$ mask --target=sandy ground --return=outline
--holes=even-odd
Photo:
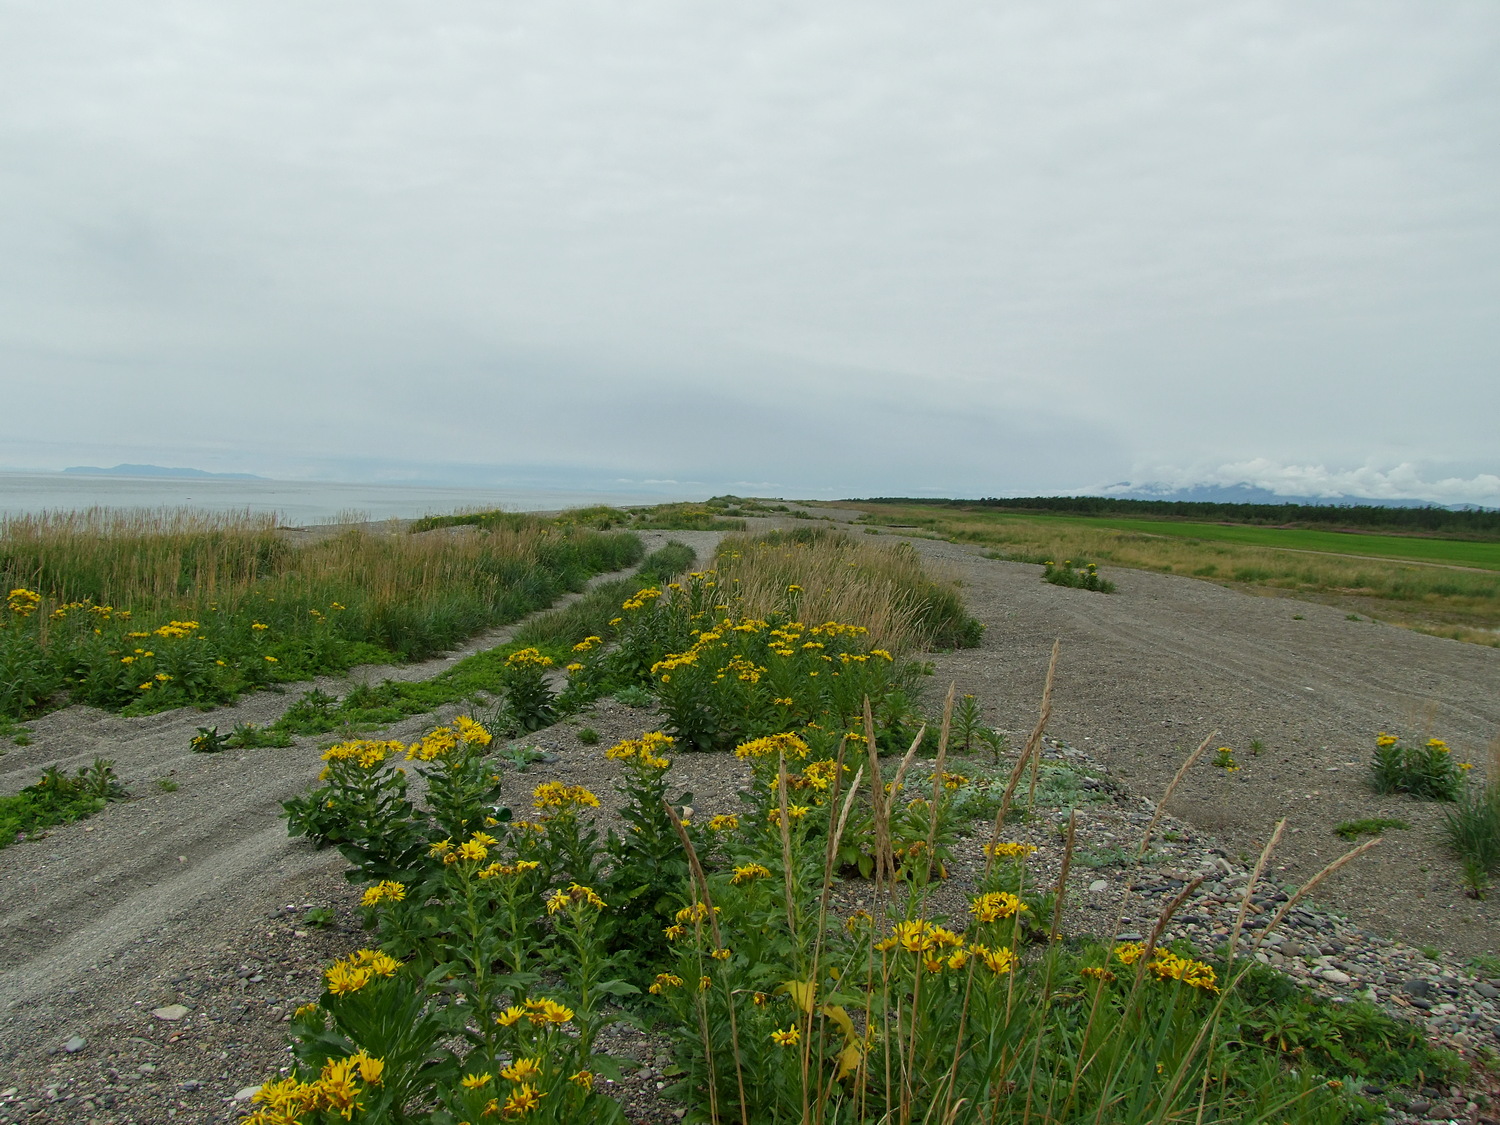
[[[316,996],[318,964],[357,943],[339,856],[286,837],[279,803],[303,790],[319,770],[317,740],[301,739],[292,748],[195,756],[187,746],[197,726],[271,721],[296,698],[295,690],[253,697],[208,716],[186,710],[132,720],[75,707],[28,724],[36,741],[0,757],[0,790],[15,791],[54,761],[72,769],[98,755],[113,758],[135,797],[81,823],[0,851],[0,1121],[230,1121],[245,1107],[233,1094],[283,1063],[281,1024],[296,1001]],[[1464,898],[1454,864],[1438,846],[1436,806],[1369,792],[1363,771],[1377,729],[1439,735],[1476,764],[1500,728],[1500,652],[1346,618],[1328,607],[1231,591],[1202,581],[1130,571],[1109,572],[1120,592],[1109,596],[1045,585],[1039,567],[990,561],[963,546],[916,539],[916,548],[960,573],[971,609],[988,627],[982,648],[935,656],[934,696],[951,680],[983,701],[989,722],[1020,737],[1031,726],[1052,639],[1063,640],[1051,731],[1106,763],[1126,786],[1157,797],[1186,753],[1212,730],[1243,766],[1228,776],[1203,762],[1186,779],[1171,810],[1219,836],[1228,851],[1254,852],[1278,817],[1290,822],[1278,865],[1288,880],[1315,870],[1343,849],[1330,830],[1339,821],[1380,814],[1412,823],[1326,886],[1322,901],[1379,933],[1462,955],[1500,949],[1497,906]],[[732,758],[693,758],[683,787],[728,802],[739,778]],[[589,776],[574,724],[542,735],[561,756],[556,776]],[[628,732],[646,716],[608,704],[592,719],[605,735]],[[311,903],[339,908],[337,925],[320,931],[299,920]],[[718,537],[709,533],[652,533],[653,543],[676,537],[707,553]],[[392,737],[414,737],[434,720],[420,716],[390,729]],[[398,672],[403,679],[431,675],[464,653]],[[180,1022],[158,1019],[151,1010],[175,1002],[193,1010]],[[67,1096],[86,1069],[96,1080],[87,1095]],[[471,642],[466,652],[501,643],[508,629]],[[154,784],[163,776],[180,785],[168,794]],[[74,1035],[85,1044],[71,1053],[62,1047]],[[1252,758],[1251,738],[1266,748]]]

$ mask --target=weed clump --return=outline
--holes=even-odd
[[[1449,747],[1442,739],[1430,738],[1422,745],[1405,745],[1399,736],[1382,731],[1376,736],[1376,748],[1371,764],[1371,783],[1378,793],[1406,793],[1419,798],[1449,802],[1456,801],[1463,790],[1463,773],[1472,767],[1467,763],[1454,763]]]
[[[78,820],[100,811],[109,802],[126,798],[129,794],[114,773],[112,761],[98,757],[90,766],[82,767],[72,777],[54,767],[47,768],[38,781],[13,795],[0,796],[0,849],[45,828]]]
[[[1064,559],[1060,565],[1050,560],[1044,562],[1044,581],[1061,586],[1089,590],[1104,593],[1113,593],[1117,589],[1114,583],[1099,576],[1096,564],[1091,562],[1076,563],[1070,559]]]

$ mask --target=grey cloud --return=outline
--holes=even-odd
[[[1326,465],[1332,475],[1447,456],[1495,472],[1500,234],[1493,198],[1500,119],[1500,13],[1489,3],[1014,4],[608,5],[349,3],[87,3],[8,6],[0,57],[0,364],[15,411],[0,420],[6,461],[90,461],[110,441],[131,461],[168,448],[275,472],[349,464],[537,466],[636,477],[784,482],[784,489],[985,493],[1071,487],[1169,465],[1210,473],[1230,464]],[[33,421],[67,415],[92,437],[71,446]]]

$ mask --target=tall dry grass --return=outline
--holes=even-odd
[[[971,646],[979,642],[981,627],[964,612],[955,574],[925,563],[909,545],[869,543],[828,528],[801,528],[786,532],[727,536],[719,547],[716,564],[721,586],[735,597],[743,611],[761,617],[791,609],[800,620],[811,623],[830,621],[861,624],[869,629],[875,645],[895,652]]]

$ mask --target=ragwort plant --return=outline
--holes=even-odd
[[[1383,731],[1377,735],[1375,752],[1371,764],[1371,783],[1378,793],[1405,792],[1415,797],[1448,802],[1456,801],[1463,791],[1463,775],[1472,768],[1470,763],[1456,763],[1445,741],[1431,737],[1423,745],[1404,745],[1400,737]]]

